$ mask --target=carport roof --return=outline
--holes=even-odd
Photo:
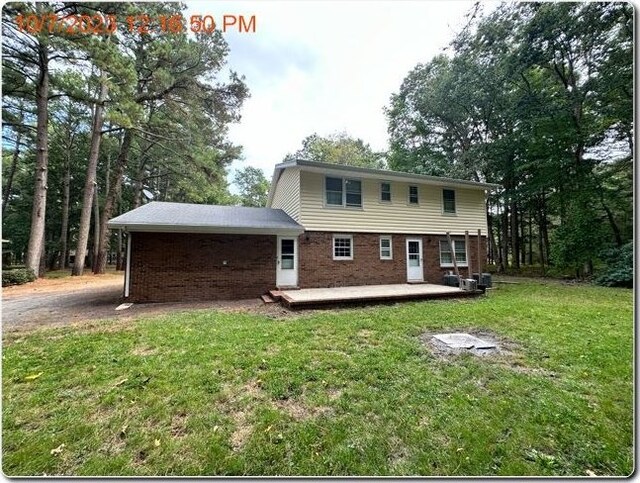
[[[194,204],[166,202],[151,202],[140,207],[109,220],[108,225],[110,229],[123,229],[129,231],[164,232],[206,233],[285,235],[297,235],[303,232],[304,228],[280,209]]]

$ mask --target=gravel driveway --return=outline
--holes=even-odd
[[[29,284],[2,288],[2,332],[28,331],[42,327],[50,327],[72,325],[88,321],[104,319],[131,320],[141,315],[151,315],[197,309],[215,309],[227,311],[251,312],[278,318],[289,315],[290,311],[277,304],[265,304],[258,298],[245,300],[199,302],[134,304],[131,308],[119,311],[114,310],[122,302],[123,282],[123,274],[118,272],[98,276],[92,275],[54,279],[40,279]]]
[[[11,330],[27,326],[38,326],[46,324],[69,323],[80,320],[105,318],[112,317],[117,313],[114,309],[119,305],[122,294],[123,284],[123,276],[119,274],[109,274],[102,276],[87,275],[80,277],[48,280],[42,279],[32,283],[21,286],[3,288],[2,313],[3,330]]]

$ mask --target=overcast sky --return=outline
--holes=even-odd
[[[261,168],[270,179],[274,167],[288,153],[299,149],[304,138],[315,132],[322,136],[341,130],[362,139],[378,151],[387,149],[388,138],[383,107],[387,105],[392,93],[397,92],[405,76],[418,62],[426,62],[442,51],[465,23],[465,15],[473,6],[473,1],[273,1],[263,0],[242,2],[189,2],[188,14],[212,14],[219,24],[222,15],[256,16],[256,33],[224,33],[230,47],[229,67],[245,76],[251,95],[242,108],[242,121],[230,129],[230,139],[243,147],[244,159],[233,164],[234,169],[248,165]]]

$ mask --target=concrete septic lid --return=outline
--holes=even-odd
[[[496,348],[496,344],[486,341],[466,333],[449,333],[447,334],[437,334],[433,336],[436,339],[451,348],[458,349],[491,349]]]

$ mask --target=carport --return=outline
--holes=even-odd
[[[278,237],[297,237],[305,230],[283,211],[279,209],[158,202],[152,202],[110,220],[108,226],[112,229],[123,229],[128,235],[123,297],[130,302],[159,302],[201,300],[220,300],[258,297],[276,287],[276,271],[279,259]]]

